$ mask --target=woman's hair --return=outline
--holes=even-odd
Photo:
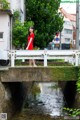
[[[33,34],[34,32],[34,27],[32,25],[29,29],[33,29]],[[30,35],[30,31],[28,30],[28,35]]]

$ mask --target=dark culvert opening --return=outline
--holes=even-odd
[[[68,81],[65,86],[63,93],[64,93],[65,105],[65,107],[69,107],[70,108],[74,106],[75,99],[76,93],[76,81]]]
[[[27,93],[25,84],[20,82],[11,82],[13,83],[8,83],[8,86],[10,90],[11,94],[11,99],[13,104],[13,108],[15,112],[20,112],[22,109],[26,96]]]

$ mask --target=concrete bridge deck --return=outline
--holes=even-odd
[[[64,66],[47,67],[21,67],[17,66],[19,67],[11,67],[7,68],[4,70],[5,69],[0,69],[0,81],[3,82],[16,82],[31,81],[43,82],[56,81],[74,81],[78,79],[78,69],[80,68],[71,66],[66,66],[62,67]]]

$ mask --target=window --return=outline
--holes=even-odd
[[[1,2],[0,4],[0,9],[2,9],[3,8],[3,4]]]
[[[64,24],[72,26],[70,25],[72,25],[71,22],[67,21],[64,21]]]
[[[70,38],[65,38],[65,43],[70,43]]]
[[[79,47],[80,45],[80,39],[79,41]]]
[[[72,34],[72,30],[68,29],[64,29],[65,34]]]
[[[0,40],[3,40],[3,32],[0,32]]]

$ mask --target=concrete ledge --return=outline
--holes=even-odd
[[[4,67],[0,66],[0,71],[9,70],[9,67]]]
[[[5,71],[0,71],[0,77],[2,82],[16,82],[31,81],[36,81],[40,82],[38,81],[42,82],[47,81],[45,82],[50,81],[73,81],[77,80],[78,76],[78,67],[67,66],[67,67],[65,66],[63,67],[21,67],[9,68],[9,70]]]

